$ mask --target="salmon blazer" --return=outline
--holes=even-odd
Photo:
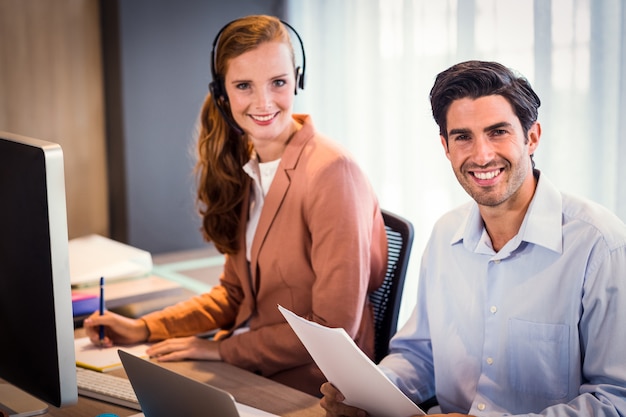
[[[245,232],[249,208],[249,192],[245,195],[238,238],[240,252],[227,257],[219,284],[208,293],[144,317],[153,340],[193,334],[215,328],[222,329],[215,338],[221,340],[220,353],[224,361],[305,390],[311,389],[318,394],[323,377],[298,339],[277,309],[278,303],[306,318],[331,327],[342,327],[369,356],[373,355],[374,332],[372,311],[366,295],[379,287],[384,278],[387,255],[387,241],[379,204],[369,182],[354,160],[340,147],[315,131],[310,116],[294,115],[303,126],[289,141],[265,200],[252,246],[250,262],[246,258]]]

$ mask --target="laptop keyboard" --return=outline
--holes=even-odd
[[[141,410],[139,403],[131,384],[128,379],[121,377],[91,370],[77,366],[77,376],[78,394],[83,396],[92,398],[134,409]]]

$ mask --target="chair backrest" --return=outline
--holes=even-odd
[[[397,330],[398,318],[403,290],[414,234],[412,222],[397,215],[382,209],[382,215],[384,220],[388,243],[388,255],[386,276],[381,286],[369,295],[369,300],[373,306],[375,327],[375,362],[378,363],[388,352],[390,339]]]

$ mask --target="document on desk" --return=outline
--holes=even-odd
[[[151,272],[153,264],[151,254],[147,251],[95,234],[85,236],[72,239],[68,243],[70,276],[71,284],[73,288],[84,286],[96,285],[99,281],[100,277],[104,277],[107,282],[115,280],[145,276]]]
[[[392,383],[384,374],[358,347],[343,328],[329,328],[303,318],[281,306],[277,306],[326,377],[345,397],[345,403],[365,410],[373,417],[406,417],[416,415],[426,414]]]
[[[146,343],[131,345],[118,345],[111,347],[102,347],[94,345],[88,337],[84,337],[75,339],[75,349],[76,365],[85,368],[101,372],[108,372],[117,369],[122,368],[122,364],[118,354],[118,349],[123,350],[140,357],[148,358],[146,351],[150,344]]]

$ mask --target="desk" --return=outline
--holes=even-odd
[[[258,408],[284,417],[322,417],[326,414],[319,405],[319,399],[310,395],[223,362],[197,361],[183,361],[179,362],[160,363],[162,366],[189,377],[221,388],[231,393],[238,402]],[[139,411],[80,396],[77,405],[60,408],[50,406],[45,416],[82,417],[94,417],[103,413],[113,413],[121,417],[128,417]],[[126,376],[123,368],[109,372],[114,375]],[[74,332],[76,337],[84,337],[84,330],[79,329]]]
[[[221,388],[231,393],[238,402],[282,416],[291,417],[322,417],[326,414],[319,405],[319,399],[310,395],[223,362],[197,361],[184,361],[180,362],[161,363],[161,365],[176,372]],[[172,298],[185,298],[205,290],[218,283],[224,259],[215,250],[203,249],[152,256],[155,267],[154,274],[169,281],[169,285],[163,283],[160,278],[153,283],[169,295],[164,298],[165,294],[129,286],[125,296],[120,296],[119,300],[133,303],[129,311],[130,315],[140,315],[153,308],[152,301],[162,304],[173,302]],[[80,396],[77,405],[61,408],[50,406],[46,416],[85,417],[93,417],[106,412],[125,417],[138,413],[135,410]],[[111,374],[125,377],[124,369],[111,371]],[[75,329],[75,337],[84,337],[84,329]],[[140,296],[140,292],[149,292],[151,300],[147,300]],[[123,304],[115,301],[113,305]],[[133,295],[133,299],[128,298]]]
[[[165,367],[203,382],[209,383],[230,392],[238,402],[271,412],[280,416],[293,417],[321,417],[325,415],[319,404],[319,399],[286,386],[222,362],[189,361],[170,363],[162,363]],[[60,409],[49,405],[47,416],[83,417],[93,417],[105,412],[114,413],[121,417],[126,417],[134,414],[138,411],[79,396],[78,404]],[[124,370],[114,370],[112,374],[124,376]]]

